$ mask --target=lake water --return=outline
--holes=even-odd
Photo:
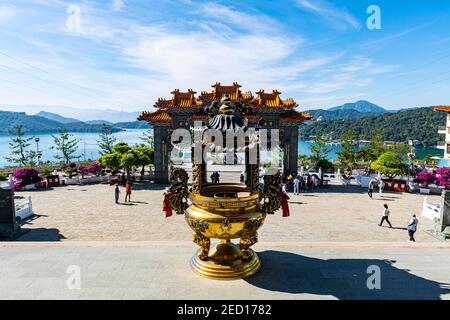
[[[78,155],[83,155],[81,160],[97,159],[99,156],[98,147],[99,133],[72,133],[76,138],[80,139]],[[42,161],[55,161],[54,155],[56,154],[56,151],[48,149],[53,145],[53,139],[50,134],[39,134],[35,136],[40,138],[39,146],[39,150],[43,152]],[[131,145],[141,143],[140,138],[146,130],[138,129],[129,129],[125,131],[118,132],[114,134],[118,141],[122,141],[130,144]],[[8,135],[0,135],[0,167],[8,164],[5,158],[9,156],[10,152],[9,146],[10,138]],[[416,150],[417,158],[422,158],[427,154],[443,156],[443,151],[435,148],[425,147],[418,147]],[[299,153],[302,154],[310,155],[309,143],[305,141],[299,141]],[[329,146],[332,150],[328,159],[332,161],[337,159],[337,153],[340,149],[340,145],[333,145]],[[36,150],[36,145],[33,139],[31,148],[29,149]]]

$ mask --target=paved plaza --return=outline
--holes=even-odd
[[[263,264],[261,271],[250,279],[224,282],[204,279],[191,272],[188,263],[196,249],[191,240],[191,233],[182,216],[164,217],[162,210],[162,194],[164,187],[151,184],[136,184],[130,204],[114,204],[113,187],[108,185],[68,186],[52,190],[20,193],[22,197],[32,196],[35,217],[22,225],[30,232],[13,242],[0,242],[0,299],[450,299],[450,244],[433,238],[426,231],[432,229],[432,221],[419,217],[425,196],[414,194],[388,193],[381,199],[377,193],[371,201],[364,189],[354,186],[333,185],[318,192],[292,196],[290,201],[291,217],[282,218],[280,213],[268,217],[260,233],[260,242],[254,246]],[[412,213],[418,214],[420,221],[415,243],[407,243],[406,225]],[[393,229],[378,226],[384,202],[390,206]],[[369,290],[367,280],[374,266],[379,268],[380,289]],[[73,270],[79,270],[80,289],[68,288]],[[438,203],[441,197],[429,196],[430,201]]]
[[[0,246],[0,299],[231,299],[235,300],[248,299],[450,299],[450,248],[380,248],[376,247],[368,248],[351,245],[277,245],[260,244],[255,246],[263,265],[259,273],[246,280],[227,281],[205,280],[189,270],[188,262],[194,250],[192,246],[181,244],[163,245],[143,242],[139,244],[98,244],[76,243],[39,245],[28,243],[19,245]],[[379,267],[379,289],[368,290],[367,281],[374,267]],[[74,266],[79,272],[79,289],[73,287],[76,282],[70,282]]]
[[[22,227],[32,230],[18,240],[25,241],[191,241],[191,231],[182,217],[178,216],[166,219],[162,210],[162,194],[165,187],[149,184],[136,184],[131,203],[116,205],[114,201],[114,186],[104,185],[69,186],[46,191],[19,193],[23,197],[31,196],[33,201],[33,209],[37,216]],[[404,242],[408,239],[406,227],[412,214],[417,214],[420,221],[416,238],[420,242],[430,242],[437,241],[425,231],[433,228],[433,221],[419,217],[425,196],[416,194],[400,193],[386,193],[382,199],[375,192],[373,201],[367,196],[365,189],[355,186],[334,185],[317,192],[291,196],[290,203],[291,217],[282,219],[280,212],[268,217],[260,232],[260,242],[280,242],[354,241],[365,242]],[[384,203],[389,205],[391,212],[390,220],[395,228],[378,227]],[[440,203],[440,196],[427,196],[431,202]],[[122,190],[121,200],[125,196]]]

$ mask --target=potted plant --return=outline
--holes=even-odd
[[[14,190],[17,191],[25,189],[26,190],[31,190],[36,189],[36,184],[42,181],[42,179],[39,175],[39,171],[33,168],[22,168],[18,169],[14,172],[13,177],[16,182],[14,185]]]

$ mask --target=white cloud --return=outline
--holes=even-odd
[[[121,11],[123,9],[124,5],[124,0],[113,0],[112,5],[114,11]]]
[[[348,25],[355,29],[359,29],[361,26],[360,22],[345,9],[339,8],[324,0],[314,0],[314,2],[311,0],[296,0],[299,7],[306,10],[311,11],[320,16],[328,20],[334,24],[344,25]]]
[[[0,6],[0,24],[2,20],[11,18],[15,16],[17,12],[15,8],[11,6],[3,5],[4,6]]]

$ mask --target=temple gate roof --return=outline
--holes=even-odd
[[[203,108],[211,104],[211,102],[218,101],[226,95],[234,102],[240,102],[254,109],[262,110],[267,109],[280,109],[280,121],[298,123],[312,119],[311,115],[307,113],[300,113],[294,110],[298,105],[292,98],[284,99],[280,98],[281,92],[274,90],[270,93],[266,93],[263,89],[257,92],[255,98],[251,92],[242,92],[239,84],[235,82],[230,86],[225,86],[218,82],[212,85],[212,92],[203,91],[196,97],[196,92],[191,89],[185,92],[181,92],[178,88],[171,92],[173,98],[169,99],[159,98],[154,106],[157,110],[153,112],[143,112],[139,120],[147,121],[152,124],[172,122],[172,114],[181,109],[193,110],[194,114],[192,119],[202,119],[208,117],[203,112]],[[252,117],[251,113],[247,118]]]

